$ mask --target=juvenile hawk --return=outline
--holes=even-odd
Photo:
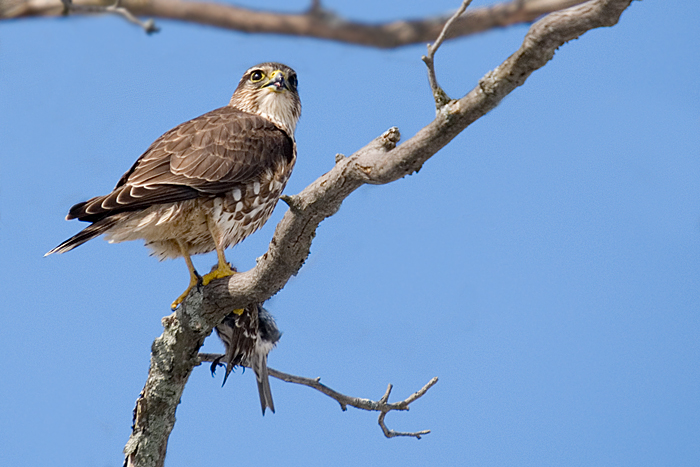
[[[269,353],[280,339],[281,334],[271,314],[259,304],[254,304],[246,307],[242,313],[231,313],[225,317],[222,323],[215,328],[225,347],[225,354],[211,364],[211,370],[213,375],[217,365],[221,364],[226,366],[223,386],[234,367],[239,365],[252,368],[255,373],[263,416],[268,406],[274,414],[275,410],[270,388],[267,365],[267,357]]]
[[[176,308],[201,278],[205,285],[212,280],[234,274],[225,258],[224,249],[238,243],[262,226],[270,216],[295,164],[296,152],[294,133],[301,111],[295,70],[279,63],[263,63],[245,71],[228,105],[181,124],[159,137],[121,178],[112,193],[74,205],[65,219],[76,219],[93,223],[46,254],[64,253],[103,233],[110,242],[144,239],[145,243],[160,260],[183,256],[190,272],[190,282],[186,291],[172,303],[172,309]],[[192,263],[190,255],[214,251],[218,254],[218,268],[200,278]]]

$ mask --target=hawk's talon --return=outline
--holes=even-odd
[[[175,311],[180,304],[185,300],[192,288],[192,286],[189,286],[171,305],[171,311]]]
[[[202,277],[202,285],[206,286],[213,280],[231,276],[236,272],[231,269],[230,264],[220,262],[217,268]]]
[[[171,310],[176,310],[179,305],[184,301],[189,294],[192,289],[196,286],[199,293],[199,286],[202,280],[202,278],[194,269],[190,276],[190,282],[188,286],[184,292],[171,304]]]

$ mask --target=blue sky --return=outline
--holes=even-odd
[[[398,431],[433,430],[422,439],[384,439],[373,414],[352,409],[341,413],[337,403],[309,389],[271,381],[277,413],[261,416],[252,372],[233,374],[225,387],[203,367],[195,369],[182,398],[166,461],[168,466],[215,465],[515,465],[695,466],[700,460],[700,120],[698,3],[635,2],[614,28],[595,30],[560,49],[553,60],[426,164],[419,173],[386,186],[360,188],[319,229],[305,267],[267,305],[285,333],[269,364],[283,371],[313,377],[348,395],[379,399],[389,382],[395,385],[393,400],[403,399],[436,375],[441,381],[407,413],[388,414],[387,424]],[[0,278],[3,284],[0,399],[0,465],[120,467],[136,398],[146,379],[151,342],[162,332],[160,321],[189,280],[183,260],[159,263],[137,242],[113,245],[97,239],[65,255],[43,258],[44,253],[83,227],[63,219],[70,205],[108,191],[154,138],[181,122],[227,103],[243,70],[261,61],[280,60],[298,71],[304,113],[296,132],[300,157],[285,193],[294,194],[332,167],[335,153],[349,154],[396,124],[406,139],[431,121],[434,111],[419,45],[386,51],[299,38],[251,35],[162,21],[160,33],[150,37],[116,17],[7,21],[0,28]],[[439,81],[451,96],[459,98],[518,47],[527,28],[519,26],[446,43],[436,58]],[[378,20],[425,16],[457,8],[458,2],[325,2],[338,13],[357,19]],[[249,269],[264,251],[285,208],[282,204],[263,229],[227,253],[239,269]],[[304,2],[269,2],[269,9],[302,10]],[[194,259],[202,271],[216,262],[213,254]],[[212,336],[203,349],[217,353],[222,347]]]

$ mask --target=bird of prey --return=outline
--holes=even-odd
[[[268,406],[274,414],[275,410],[269,384],[267,364],[267,357],[269,353],[279,340],[281,334],[271,314],[259,304],[248,305],[239,315],[237,312],[231,313],[225,317],[222,323],[215,328],[225,347],[225,353],[211,364],[212,376],[218,364],[227,366],[222,386],[236,365],[252,368],[255,372],[263,416]]]
[[[46,254],[66,252],[104,233],[110,243],[141,239],[158,259],[184,257],[190,274],[190,282],[186,291],[171,304],[174,310],[201,279],[204,286],[213,280],[234,274],[224,256],[224,249],[238,243],[258,229],[268,220],[288,180],[296,160],[295,128],[301,113],[301,105],[297,89],[297,76],[294,70],[284,64],[268,62],[249,68],[241,79],[228,105],[200,116],[171,129],[156,140],[121,178],[112,192],[75,205],[65,218],[91,222],[89,226]],[[217,251],[218,267],[203,277],[199,276],[192,263],[190,255],[210,252]]]

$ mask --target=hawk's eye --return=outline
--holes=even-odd
[[[260,70],[256,70],[251,74],[250,79],[253,83],[261,81],[264,77],[265,76],[263,72]]]
[[[296,88],[298,83],[296,75],[293,75],[289,77],[289,82],[292,87]]]

